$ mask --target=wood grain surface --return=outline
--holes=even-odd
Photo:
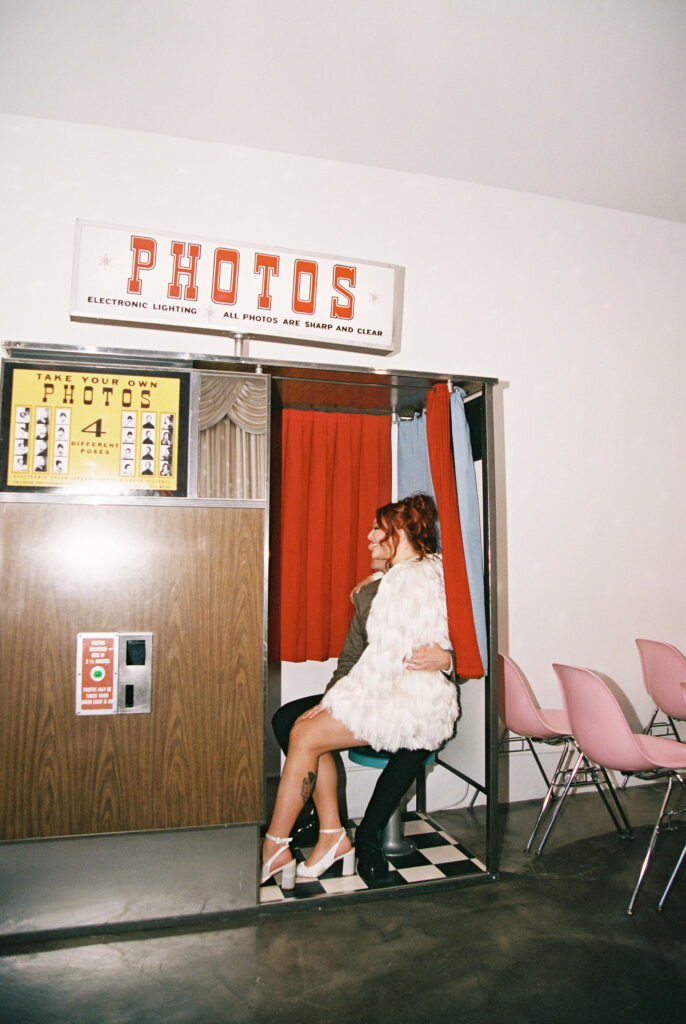
[[[6,839],[210,825],[260,820],[262,809],[264,511],[253,509],[72,505],[0,504],[2,587],[0,606],[0,838]],[[152,631],[152,713],[139,715],[75,716],[76,642],[77,632]]]

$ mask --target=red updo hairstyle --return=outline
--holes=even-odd
[[[392,547],[392,554],[386,564],[388,570],[397,550],[399,541],[398,530],[404,530],[408,540],[417,551],[420,559],[437,551],[438,544],[437,533],[437,510],[433,498],[427,494],[418,493],[378,508],[376,514],[376,521],[385,534],[384,541],[389,541]]]

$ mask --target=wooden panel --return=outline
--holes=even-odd
[[[10,503],[0,505],[3,587],[0,606],[0,839],[207,825],[260,820],[262,808],[263,585],[264,512],[253,509],[114,507]],[[92,631],[151,631],[153,635],[152,714],[87,717],[75,716],[76,633]]]

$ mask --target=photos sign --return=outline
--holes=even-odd
[[[70,314],[73,319],[251,337],[385,354],[398,351],[400,344],[403,268],[356,259],[333,257],[189,235],[77,222],[74,268]]]

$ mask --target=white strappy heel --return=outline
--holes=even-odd
[[[282,889],[286,890],[294,888],[296,875],[296,862],[293,857],[283,865],[272,869],[272,863],[278,856],[284,852],[282,847],[288,847],[292,841],[290,837],[284,838],[271,835],[267,832],[265,837],[277,844],[278,847],[274,854],[263,864],[261,869],[260,884],[262,885],[272,877],[281,873],[281,880],[280,884]]]
[[[346,876],[354,874],[355,864],[355,852],[353,847],[343,853],[338,853],[339,846],[347,834],[346,828],[334,829],[319,829],[320,834],[340,834],[339,838],[316,863],[308,866],[304,863],[297,864],[297,878],[315,879],[319,877],[333,865],[338,860],[343,860],[343,869],[342,874]]]

